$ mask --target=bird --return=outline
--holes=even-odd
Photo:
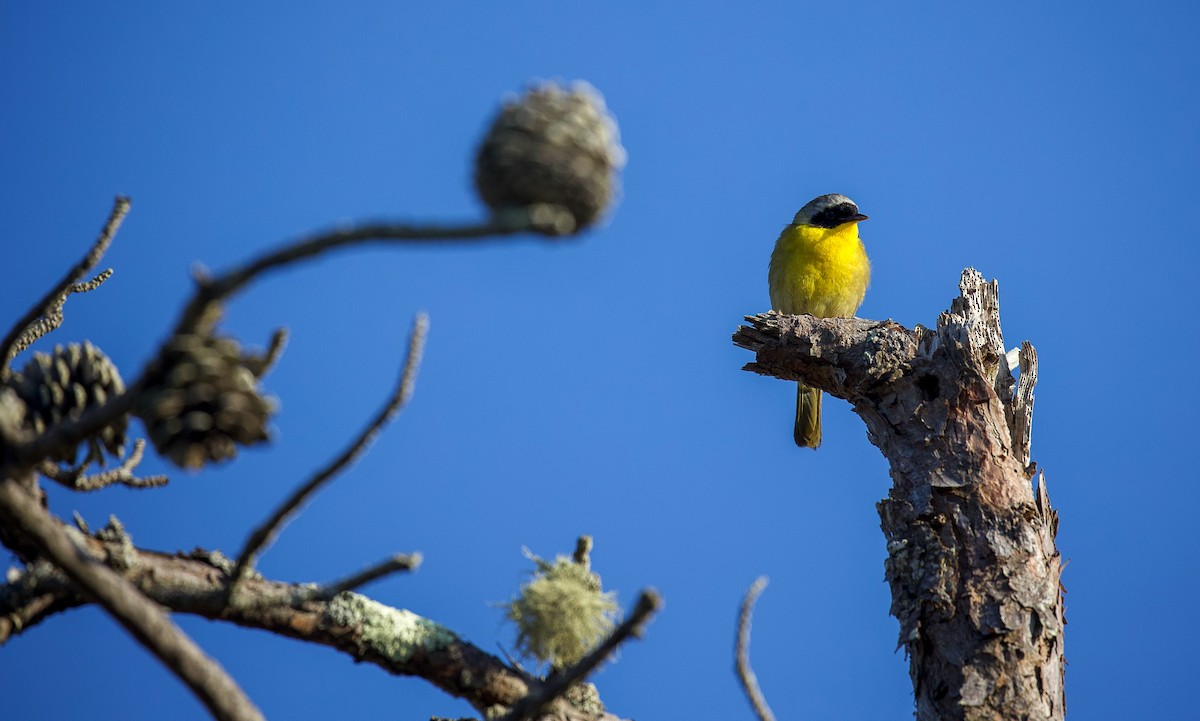
[[[771,255],[768,274],[769,294],[772,308],[787,314],[809,314],[816,317],[853,317],[863,301],[870,279],[870,263],[858,231],[858,223],[868,218],[849,197],[837,193],[822,195],[805,204],[796,214],[792,222],[781,231]],[[793,439],[797,446],[816,449],[821,443],[821,391],[799,383]]]

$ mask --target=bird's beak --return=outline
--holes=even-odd
[[[860,222],[869,218],[870,217],[864,214],[858,213],[851,217],[850,222]]]

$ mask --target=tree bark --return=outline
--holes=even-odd
[[[403,609],[386,606],[358,593],[344,592],[329,601],[309,597],[313,586],[268,580],[254,574],[244,580],[245,603],[232,606],[225,603],[225,588],[234,563],[220,553],[197,549],[189,554],[169,554],[136,548],[123,530],[106,528],[93,537],[64,526],[87,556],[106,565],[152,601],[173,612],[190,614],[262,630],[335,649],[360,662],[374,665],[392,674],[420,677],[452,695],[465,699],[485,716],[504,712],[541,683],[540,679],[524,675],[435,622]],[[38,559],[0,586],[0,645],[57,613],[90,603],[76,588],[67,575],[52,563]],[[559,697],[533,718],[548,721],[619,721],[619,717],[605,712],[585,713]]]
[[[263,721],[263,715],[233,679],[189,637],[173,623],[163,608],[141,593],[126,579],[76,542],[63,525],[42,508],[40,493],[31,493],[25,485],[13,479],[0,479],[0,523],[10,532],[28,537],[46,552],[46,557],[111,616],[187,685],[217,721]]]
[[[1064,715],[1063,601],[1060,582],[1062,563],[1054,544],[1058,516],[1050,506],[1043,475],[1032,489],[1036,467],[1029,462],[1029,437],[1037,356],[1027,342],[1018,353],[1006,354],[1000,329],[997,285],[968,268],[960,280],[960,295],[939,318],[935,329],[907,329],[893,322],[783,315],[774,311],[752,317],[734,335],[734,343],[757,353],[745,370],[811,385],[850,402],[867,427],[869,438],[887,457],[894,486],[878,506],[888,553],[884,571],[892,591],[891,613],[900,621],[900,643],[907,649],[919,721],[1060,720]],[[1021,380],[1015,385],[1009,364],[1012,356],[1020,357]]]

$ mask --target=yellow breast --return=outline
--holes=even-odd
[[[769,290],[772,307],[785,313],[796,314],[808,313],[818,317],[853,317],[863,300],[870,279],[870,264],[857,230],[857,223],[846,223],[833,229],[791,224],[783,230],[772,253],[769,270]]]

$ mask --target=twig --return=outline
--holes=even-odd
[[[288,331],[284,328],[278,328],[273,332],[267,350],[260,356],[248,358],[245,361],[247,367],[256,377],[261,378],[267,374],[277,362],[282,353],[288,338]]]
[[[6,584],[0,587],[0,645],[51,614],[63,611],[86,602],[76,591],[74,586],[61,570],[44,559],[39,559],[30,563],[23,569],[10,568],[6,576]]]
[[[767,577],[761,575],[748,589],[741,604],[735,645],[736,671],[739,680],[753,708],[756,717],[761,721],[775,721],[775,718],[757,682],[757,678],[750,665],[749,648],[753,606],[768,583]]]
[[[499,211],[485,222],[455,226],[410,226],[400,223],[369,223],[318,233],[272,251],[220,277],[197,277],[197,286],[169,337],[194,331],[204,319],[213,318],[212,307],[267,272],[346,246],[380,242],[423,242],[445,240],[485,241],[504,236],[550,229],[558,217],[545,206],[533,205],[528,208]],[[27,469],[44,458],[56,447],[75,444],[131,411],[144,387],[146,375],[157,359],[156,353],[124,393],[85,413],[78,420],[55,428],[15,450],[13,457]],[[0,377],[8,373],[8,362],[15,354],[11,348],[24,328],[35,321],[47,306],[101,258],[130,206],[130,200],[123,197],[117,199],[111,216],[95,246],[78,266],[19,322],[0,346],[1,358],[8,358],[0,367]],[[264,361],[263,372],[278,349],[273,342]]]
[[[91,407],[75,421],[57,426],[24,445],[17,447],[12,454],[16,463],[25,468],[33,467],[51,455],[56,448],[73,447],[83,440],[93,436],[121,416],[128,414],[133,408],[143,388],[144,381],[140,379],[121,394],[113,397],[103,405]]]
[[[516,703],[500,721],[522,721],[533,718],[572,686],[590,674],[629,637],[641,637],[644,625],[662,605],[662,598],[655,590],[649,589],[642,592],[631,614],[603,641],[585,657],[571,667],[552,675]]]
[[[594,545],[593,538],[589,535],[582,535],[577,538],[577,544],[572,556],[575,563],[582,566],[586,569],[590,569],[590,553]]]
[[[449,240],[472,241],[494,240],[499,237],[544,229],[547,219],[538,206],[524,209],[512,209],[495,215],[484,223],[455,226],[431,225],[424,226],[390,223],[354,225],[323,232],[286,245],[216,278],[197,278],[198,286],[176,325],[174,334],[191,332],[204,318],[211,317],[210,310],[211,305],[227,298],[266,272],[346,246],[374,242],[423,242]]]
[[[15,356],[35,340],[62,323],[61,308],[67,296],[75,292],[85,292],[99,286],[111,274],[111,270],[104,271],[87,283],[77,283],[100,261],[130,208],[131,202],[128,197],[118,196],[114,201],[112,210],[96,241],[80,261],[68,271],[66,275],[15,324],[0,343],[0,375],[8,375],[10,363]]]
[[[73,294],[88,292],[94,290],[104,283],[114,273],[111,268],[103,271],[95,276],[91,281],[73,284],[64,291],[47,308],[42,316],[25,328],[17,339],[12,354],[12,358],[26,349],[39,339],[61,326],[64,320],[63,307],[68,297]]]
[[[164,475],[156,475],[140,478],[133,475],[133,471],[143,458],[145,447],[145,439],[135,439],[132,451],[127,459],[118,467],[95,474],[88,475],[83,472],[87,465],[65,470],[49,460],[38,465],[38,471],[47,478],[68,488],[78,491],[94,491],[117,483],[133,488],[149,488],[164,486],[170,480]]]
[[[237,564],[230,578],[227,594],[227,603],[233,604],[238,587],[252,568],[256,555],[271,542],[282,525],[297,512],[300,506],[325,483],[356,459],[362,453],[382,427],[405,405],[411,396],[425,341],[428,325],[428,316],[420,312],[415,318],[405,362],[398,383],[387,403],[358,436],[341,454],[304,484],[293,492],[275,511],[270,517],[251,534],[238,558]]]
[[[312,597],[327,601],[331,600],[340,593],[356,589],[384,576],[401,571],[414,571],[421,565],[422,557],[420,553],[412,554],[396,554],[381,562],[340,580],[314,590]]]
[[[317,234],[268,253],[218,278],[197,277],[197,286],[169,337],[194,331],[203,320],[214,317],[213,305],[228,297],[265,272],[320,255],[335,248],[371,242],[422,242],[451,240],[482,241],[520,233],[552,229],[556,216],[543,205],[500,211],[484,223],[458,226],[418,226],[388,223],[356,225]],[[145,385],[148,373],[157,360],[158,353],[143,368],[136,381],[130,384],[125,392],[86,412],[77,421],[57,427],[15,450],[13,457],[22,466],[31,467],[48,456],[53,449],[77,444],[132,410]],[[44,305],[54,298],[52,293],[18,325],[18,329],[33,321]],[[117,227],[110,217],[111,233],[100,238],[106,247]],[[123,205],[116,224],[128,209],[128,199],[118,198]],[[6,363],[0,367],[0,376],[8,372]],[[15,330],[9,333],[14,339],[20,331]],[[272,356],[268,348],[267,361]]]
[[[119,575],[84,552],[71,538],[63,526],[41,507],[37,499],[12,479],[0,480],[0,520],[25,534],[88,596],[93,598],[173,673],[188,686],[214,717],[223,721],[261,721],[264,717],[228,674],[173,623],[162,609]]]

